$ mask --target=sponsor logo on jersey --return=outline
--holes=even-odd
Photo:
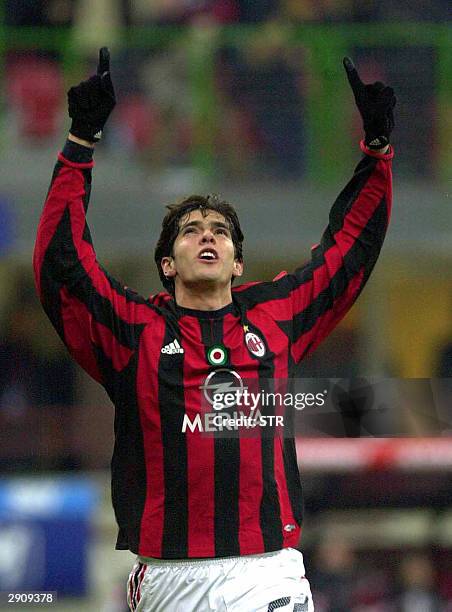
[[[213,405],[216,402],[218,402],[220,397],[230,393],[242,392],[244,388],[243,381],[238,373],[233,370],[222,368],[209,373],[204,383],[200,388],[204,392],[204,396],[209,404]]]
[[[179,343],[177,339],[175,339],[175,340],[162,347],[161,352],[161,353],[166,354],[172,355],[175,354],[183,354],[184,350]]]
[[[248,331],[245,335],[245,343],[249,351],[254,355],[258,357],[262,357],[265,355],[266,349],[265,345],[262,339],[256,334],[252,332]]]

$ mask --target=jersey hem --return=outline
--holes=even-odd
[[[222,555],[212,556],[212,549],[201,549],[193,548],[190,556],[182,556],[179,550],[167,550],[167,556],[163,557],[159,551],[155,550],[135,550],[130,548],[126,545],[116,544],[116,550],[130,550],[130,552],[139,556],[144,557],[167,560],[169,561],[174,560],[207,559],[227,559],[239,557],[245,557],[255,555],[262,555],[274,552],[288,548],[292,548],[297,547],[299,539],[300,530],[296,535],[289,540],[283,542],[281,546],[273,548],[267,550],[251,548],[241,554]]]

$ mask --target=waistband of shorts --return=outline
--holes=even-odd
[[[146,557],[139,555],[137,557],[137,561],[149,566],[162,567],[178,567],[195,566],[200,567],[205,566],[233,564],[239,562],[251,562],[258,559],[263,560],[272,558],[281,554],[282,550],[291,550],[286,548],[275,551],[264,553],[231,557],[201,558],[173,559],[165,559]]]

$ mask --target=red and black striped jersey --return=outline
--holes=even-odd
[[[278,435],[234,437],[207,436],[197,429],[184,428],[184,418],[195,419],[208,378],[221,369],[255,381],[262,389],[270,379],[290,379],[296,365],[319,345],[351,307],[370,275],[380,251],[387,228],[391,204],[391,154],[375,154],[361,145],[365,154],[350,181],[335,201],[320,243],[312,248],[310,261],[292,273],[280,275],[273,281],[246,284],[232,289],[232,303],[218,311],[200,311],[179,307],[171,296],[163,292],[145,299],[118,283],[98,264],[85,217],[90,193],[92,162],[76,156],[76,147],[70,146],[59,156],[38,229],[34,261],[37,288],[46,313],[69,350],[78,363],[105,388],[115,407],[115,442],[112,463],[112,499],[119,530],[117,547],[148,557],[167,558],[215,557],[257,554],[298,544],[302,514],[302,496],[293,438]]]

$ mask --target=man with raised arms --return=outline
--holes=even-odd
[[[354,303],[369,277],[380,252],[390,216],[392,150],[389,143],[395,102],[393,90],[380,83],[364,85],[350,59],[343,62],[364,124],[363,156],[353,175],[333,205],[320,243],[312,248],[310,261],[294,271],[270,281],[231,286],[243,273],[242,232],[234,207],[215,196],[191,196],[169,207],[155,251],[155,260],[165,291],[145,299],[117,282],[98,263],[86,219],[94,149],[115,102],[107,48],[101,50],[97,74],[68,91],[71,130],[56,166],[39,225],[34,261],[37,289],[45,311],[73,357],[95,379],[104,386],[115,406],[115,443],[112,461],[112,499],[119,530],[116,548],[130,550],[138,556],[127,585],[129,609],[150,612],[263,611],[313,611],[313,602],[298,546],[302,520],[302,496],[294,440],[273,427],[273,435],[209,436],[182,426],[187,415],[192,422],[210,393],[243,387],[243,378],[254,380],[259,389],[272,391],[272,381],[290,379],[296,365],[325,339]]]

